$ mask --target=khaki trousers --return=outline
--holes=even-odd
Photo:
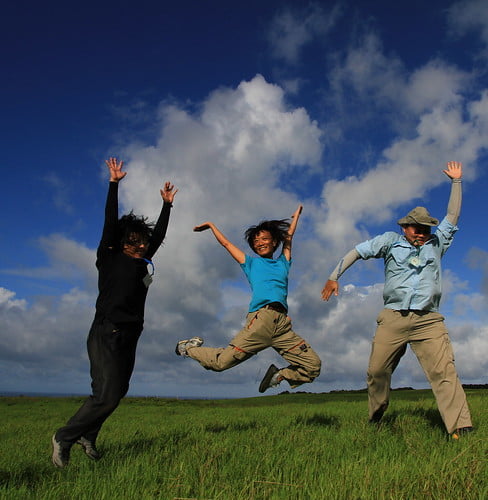
[[[321,361],[319,357],[307,343],[293,331],[290,318],[285,314],[264,307],[256,312],[247,314],[245,327],[233,338],[228,346],[224,348],[194,347],[188,348],[187,352],[190,357],[196,360],[206,369],[220,372],[233,367],[268,347],[273,347],[283,358],[289,362],[289,366],[280,370],[280,374],[287,380],[292,388],[296,387],[304,383],[312,382],[320,373]]]
[[[452,433],[455,429],[472,425],[465,394],[456,372],[453,351],[444,322],[444,317],[437,312],[419,311],[397,311],[389,309],[383,309],[378,316],[376,331],[372,346],[367,375],[369,414],[370,420],[378,420],[388,406],[392,374],[406,350],[407,344],[410,345],[421,365],[434,393],[441,416],[448,432]]]

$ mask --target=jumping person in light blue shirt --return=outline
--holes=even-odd
[[[204,341],[199,337],[179,341],[176,347],[176,355],[187,356],[198,361],[206,370],[223,371],[233,367],[270,346],[290,364],[286,368],[278,369],[273,363],[268,369],[259,387],[259,392],[263,392],[285,380],[294,388],[304,383],[312,382],[320,373],[321,361],[308,343],[293,331],[290,317],[287,314],[288,275],[291,263],[291,250],[292,240],[302,209],[301,204],[293,214],[291,224],[284,220],[265,221],[248,229],[245,234],[247,242],[257,256],[250,257],[228,240],[212,222],[207,222],[193,228],[197,232],[210,229],[217,240],[241,266],[251,286],[252,296],[244,328],[232,339],[226,348],[201,347]],[[282,242],[282,254],[275,260],[273,255]]]
[[[424,207],[417,207],[398,221],[403,233],[387,232],[372,239],[359,244],[344,256],[331,274],[322,292],[322,298],[328,301],[332,294],[337,295],[339,290],[338,279],[357,259],[383,258],[385,271],[384,306],[377,319],[377,327],[372,347],[367,374],[369,413],[370,422],[379,422],[387,408],[389,403],[391,376],[409,344],[416,355],[431,385],[442,418],[449,434],[456,439],[472,430],[471,418],[464,391],[457,375],[452,348],[442,314],[438,312],[441,295],[441,259],[453,241],[460,210],[462,194],[461,190],[462,164],[458,162],[449,162],[444,172],[452,181],[451,192],[446,216],[440,224]],[[432,236],[430,228],[435,226],[439,226]]]

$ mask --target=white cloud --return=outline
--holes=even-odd
[[[419,69],[414,71],[404,84],[403,95],[391,96],[393,100],[397,100],[397,106],[402,106],[403,102],[407,105],[410,111],[416,114],[427,111],[439,106],[449,106],[458,102],[461,100],[461,93],[467,86],[470,82],[470,76],[457,68],[439,59],[434,59]]]
[[[275,16],[272,22],[268,38],[271,48],[274,57],[285,61],[290,64],[296,64],[299,60],[302,50],[307,44],[320,37],[324,38],[335,25],[343,10],[338,3],[328,13],[318,4],[312,3],[305,9],[292,9],[288,8],[283,10]]]
[[[22,299],[15,299],[15,293],[0,286],[0,309],[3,311],[8,310],[12,308],[17,308],[21,310],[25,310],[26,306],[26,301]]]
[[[471,31],[474,31],[479,33],[484,43],[488,45],[488,3],[484,0],[464,0],[454,3],[448,10],[448,21],[451,32],[456,35],[463,35]]]
[[[177,359],[173,352],[176,340],[199,334],[209,346],[225,345],[242,326],[250,294],[242,271],[210,233],[192,233],[193,225],[212,219],[232,241],[246,249],[243,230],[262,219],[289,217],[300,200],[306,205],[296,238],[289,299],[295,330],[309,341],[325,362],[319,383],[362,386],[377,314],[381,308],[381,282],[368,287],[347,286],[362,269],[371,271],[371,264],[357,263],[342,280],[342,295],[326,304],[320,300],[320,289],[340,253],[364,238],[375,225],[396,219],[397,208],[420,198],[432,188],[444,183],[447,203],[449,184],[441,171],[446,160],[457,158],[473,165],[488,136],[488,94],[483,92],[477,100],[467,101],[461,89],[469,77],[444,61],[434,60],[409,74],[399,58],[385,55],[378,38],[370,34],[362,47],[351,48],[337,67],[331,84],[337,96],[346,88],[354,90],[355,102],[405,116],[416,126],[395,137],[368,170],[346,178],[330,179],[322,186],[323,204],[313,198],[299,200],[293,183],[308,179],[322,164],[324,138],[322,130],[305,109],[288,105],[284,90],[259,75],[232,88],[217,88],[193,112],[176,103],[160,105],[157,140],[151,145],[129,144],[120,156],[126,160],[128,175],[121,184],[121,208],[157,218],[161,201],[159,189],[167,179],[179,187],[165,243],[155,257],[156,275],[147,300],[145,332],[141,338],[134,384],[147,380],[155,387],[165,387],[168,381],[207,384],[211,396],[213,383],[244,385],[255,379],[277,355],[270,350],[223,375],[207,372],[190,360]],[[15,358],[26,373],[42,373],[46,379],[55,379],[63,369],[87,376],[85,339],[93,313],[96,288],[95,251],[59,234],[40,239],[39,246],[48,255],[49,265],[41,269],[24,271],[24,275],[56,279],[80,280],[82,284],[57,298],[37,298],[30,305],[10,291],[0,288],[0,309],[5,327],[0,335],[0,344],[6,363]],[[320,34],[311,19],[302,32],[292,19],[283,17],[283,37],[275,39],[284,60],[294,61],[311,37]],[[473,322],[464,317],[453,329],[460,362],[468,359],[469,349],[477,349],[486,356],[487,348]],[[397,383],[423,377],[421,371],[407,358],[398,371]],[[464,290],[453,299],[461,309],[480,295]],[[288,190],[279,180],[292,172]],[[484,372],[471,367],[468,376],[481,377]],[[451,275],[446,284],[455,286],[460,281]],[[467,179],[475,177],[474,164],[466,173]],[[352,118],[362,124],[361,112]]]
[[[453,343],[456,365],[462,380],[470,379],[475,380],[480,378],[480,376],[486,380],[486,373],[488,369],[488,359],[486,355],[488,352],[488,329],[485,325],[468,324],[452,327],[448,326]]]
[[[48,371],[58,376],[59,371],[66,367],[73,368],[73,364],[78,362],[86,357],[83,352],[86,336],[93,311],[93,297],[75,289],[54,300],[46,297],[40,297],[31,304],[27,304],[24,300],[13,301],[9,299],[10,305],[5,306],[4,301],[0,307],[0,314],[3,327],[0,333],[1,361],[18,361],[21,366],[34,366],[43,371]],[[13,293],[2,288],[2,296],[13,297]]]
[[[372,119],[378,121],[378,112],[382,113],[381,120],[386,120],[402,134],[408,133],[416,122],[420,113],[427,113],[438,107],[445,109],[460,102],[462,93],[471,82],[472,76],[445,61],[438,59],[433,59],[409,73],[401,59],[395,54],[386,54],[382,43],[375,32],[366,32],[343,51],[336,54],[334,59],[335,63],[330,72],[330,80],[331,92],[329,100],[341,114],[341,122],[350,127],[369,126]]]
[[[42,252],[47,255],[49,262],[47,266],[35,268],[25,268],[3,269],[2,272],[7,274],[47,280],[76,279],[86,280],[90,284],[96,283],[95,252],[84,245],[69,238],[63,235],[54,233],[50,235],[41,237],[35,242]]]
[[[486,93],[482,92],[479,98],[468,102],[461,92],[472,77],[445,62],[436,59],[429,62],[409,75],[398,58],[384,55],[382,46],[376,35],[368,33],[361,44],[351,47],[333,70],[332,86],[337,103],[349,100],[366,112],[360,115],[352,114],[356,121],[354,126],[368,126],[368,109],[389,109],[392,124],[398,117],[405,118],[409,126],[402,129],[404,133],[396,137],[382,153],[379,160],[365,172],[338,180],[329,180],[323,187],[322,194],[325,219],[317,221],[317,231],[324,238],[332,239],[337,246],[344,249],[368,236],[361,224],[380,224],[390,220],[394,229],[394,215],[397,208],[416,199],[416,204],[422,204],[421,200],[428,191],[442,183],[446,183],[446,204],[449,190],[447,180],[441,171],[450,159],[461,159],[469,168],[465,169],[465,180],[476,177],[476,158],[488,146],[487,133],[488,106]]]
[[[481,290],[483,294],[485,301],[488,300],[488,252],[480,248],[473,248],[469,251],[467,259],[469,266],[474,269],[481,271]]]

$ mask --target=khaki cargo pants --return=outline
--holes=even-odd
[[[259,310],[248,314],[244,328],[232,339],[227,347],[223,348],[195,347],[189,347],[187,352],[190,357],[196,360],[206,369],[216,371],[223,371],[233,367],[268,347],[273,347],[290,365],[280,370],[280,374],[287,380],[292,388],[296,387],[304,383],[312,382],[320,373],[321,363],[320,359],[307,342],[297,335],[292,329],[291,320],[286,314],[270,309],[265,306]]]
[[[443,316],[436,312],[407,310],[399,311],[384,308],[378,316],[376,333],[373,341],[367,376],[369,411],[370,419],[381,416],[388,406],[392,374],[406,350],[408,343],[418,359],[434,393],[441,416],[449,434],[459,427],[468,427],[472,425],[465,394],[457,374],[454,362],[454,356]]]

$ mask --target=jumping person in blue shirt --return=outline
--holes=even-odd
[[[397,222],[402,228],[403,236],[393,232],[387,232],[372,239],[359,244],[342,258],[330,276],[322,291],[322,298],[328,301],[332,294],[337,295],[339,290],[338,279],[357,259],[383,258],[385,267],[384,306],[377,319],[377,327],[372,346],[367,375],[369,411],[370,422],[379,422],[388,406],[389,400],[391,376],[409,344],[417,357],[431,385],[442,418],[449,434],[456,440],[462,434],[472,431],[472,424],[466,397],[455,368],[453,351],[443,317],[438,311],[441,294],[441,258],[452,243],[460,211],[462,193],[461,189],[462,163],[451,161],[444,172],[452,181],[451,193],[446,216],[440,224],[424,207],[417,207]],[[432,226],[439,226],[432,236],[431,231]]]
[[[291,252],[292,240],[302,209],[301,204],[293,214],[291,224],[284,220],[270,220],[251,227],[245,233],[246,240],[258,257],[250,257],[228,240],[212,222],[206,222],[193,229],[198,232],[210,229],[217,240],[241,266],[251,286],[252,297],[244,328],[232,339],[226,348],[201,347],[203,341],[199,336],[178,342],[175,354],[190,357],[198,361],[206,369],[219,372],[233,367],[268,347],[272,347],[289,363],[288,367],[278,369],[273,363],[268,369],[259,387],[259,391],[263,392],[270,387],[275,387],[284,379],[294,388],[304,383],[312,382],[320,373],[321,361],[310,345],[292,330],[291,320],[287,314],[288,275],[291,263]],[[273,259],[273,254],[283,242],[282,253],[277,259]]]

